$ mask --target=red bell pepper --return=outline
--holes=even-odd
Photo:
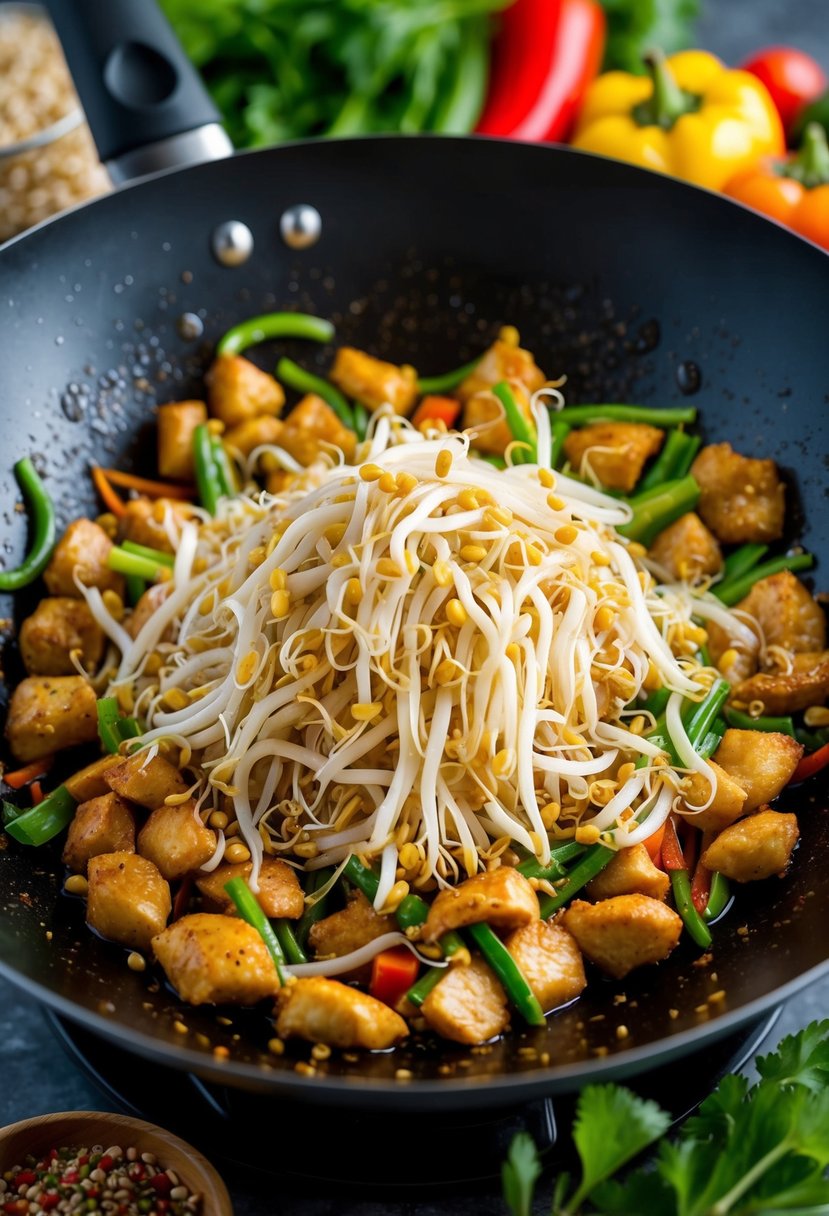
[[[585,90],[598,73],[603,57],[606,27],[604,12],[598,0],[516,0],[502,15],[500,31],[494,43],[489,86],[485,108],[476,128],[477,133],[533,141],[558,141],[566,139],[574,126]]]
[[[663,823],[652,835],[646,838],[643,843],[652,861],[655,865],[659,866],[661,857],[662,844],[665,833],[665,824]]]
[[[425,395],[417,407],[411,419],[412,424],[417,428],[423,423],[428,422],[442,421],[449,430],[456,424],[461,411],[461,402],[454,398],[440,395]]]
[[[829,765],[829,743],[803,758],[796,768],[790,780],[790,784],[797,784],[813,776]]]
[[[372,968],[372,972],[369,990],[371,995],[393,1008],[414,983],[419,972],[419,963],[417,958],[406,946],[399,946],[383,951],[374,957]]]
[[[743,69],[755,75],[766,87],[780,115],[785,131],[789,133],[800,111],[824,92],[829,84],[826,76],[819,64],[809,55],[796,49],[785,47],[773,47],[763,50],[743,65]]]

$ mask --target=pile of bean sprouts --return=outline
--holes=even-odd
[[[300,469],[278,448],[267,453],[295,474],[277,495],[255,489],[221,504],[217,515],[175,525],[176,557],[172,580],[157,592],[160,604],[132,640],[87,590],[88,600],[122,655],[110,690],[147,723],[141,746],[177,748],[201,813],[232,805],[240,837],[251,851],[254,888],[263,854],[276,854],[308,870],[340,864],[353,852],[379,863],[378,909],[390,909],[405,889],[445,886],[494,864],[507,848],[523,848],[544,862],[557,839],[598,840],[618,849],[646,840],[669,815],[687,771],[703,771],[716,789],[714,773],[688,743],[679,711],[683,696],[701,700],[717,673],[699,662],[700,616],[735,626],[730,611],[685,586],[658,584],[641,549],[615,530],[630,519],[630,507],[586,483],[549,471],[550,433],[546,404],[535,400],[539,461],[499,469],[472,453],[463,433],[422,433],[384,408],[376,413],[353,466],[333,449],[309,469]],[[663,685],[672,690],[666,721],[684,769],[672,769],[648,734],[654,719],[636,706],[637,694]],[[226,845],[222,832],[207,869],[219,865]]]

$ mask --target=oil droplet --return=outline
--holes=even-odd
[[[176,325],[177,331],[180,337],[187,341],[194,341],[202,336],[204,330],[204,326],[201,319],[197,314],[190,312],[185,312],[178,319]]]
[[[678,365],[676,371],[676,381],[681,392],[685,395],[692,395],[699,391],[702,384],[702,376],[699,368],[693,361],[685,360]]]
[[[657,320],[653,319],[645,322],[639,327],[634,346],[635,352],[641,354],[648,353],[654,350],[659,343],[661,335],[660,327]]]

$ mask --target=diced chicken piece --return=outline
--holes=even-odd
[[[744,813],[746,798],[746,791],[715,762],[709,760],[708,764],[717,777],[717,788],[713,800],[704,810],[697,809],[709,801],[712,786],[704,774],[695,772],[684,778],[679,786],[683,800],[678,809],[679,813],[702,831],[718,831],[732,823]]]
[[[659,533],[649,550],[649,557],[667,570],[674,579],[694,583],[704,576],[716,574],[722,569],[723,561],[718,542],[696,513],[689,512]]]
[[[111,792],[106,780],[106,775],[109,771],[122,763],[122,757],[115,755],[107,755],[97,760],[65,779],[64,784],[67,790],[76,802],[81,803],[100,797]]]
[[[285,469],[277,469],[268,473],[266,479],[266,489],[268,494],[275,495],[279,495],[288,489],[297,475]]]
[[[74,818],[69,827],[62,857],[63,862],[75,872],[86,873],[89,860],[101,854],[122,852],[132,854],[135,850],[135,823],[133,813],[128,803],[115,794],[111,792],[81,803],[76,809]]]
[[[476,450],[496,455],[503,456],[514,437],[505,417],[504,409],[500,401],[488,390],[482,389],[480,393],[469,398],[465,405],[463,417],[463,429],[470,433],[472,445]],[[511,385],[514,399],[519,410],[528,421],[532,421],[532,414],[529,396],[519,387]]]
[[[528,924],[512,932],[505,940],[505,945],[522,972],[545,1013],[562,1006],[577,998],[587,984],[581,954],[573,937],[559,925],[540,920]]]
[[[150,619],[168,596],[172,588],[171,582],[153,584],[143,593],[125,622],[125,627],[131,638],[136,638],[144,626]]]
[[[295,870],[280,859],[263,857],[259,875],[259,889],[256,896],[266,916],[273,919],[298,919],[304,912],[304,897]],[[199,890],[217,910],[231,914],[236,914],[235,906],[224,890],[225,883],[238,876],[247,878],[252,870],[251,862],[232,864],[223,864],[209,874],[200,875],[195,882]]]
[[[137,854],[122,851],[91,857],[88,864],[87,922],[91,928],[105,938],[142,951],[149,951],[153,937],[163,930],[171,911],[170,887],[152,863]]]
[[[803,754],[804,747],[786,734],[751,730],[727,729],[714,756],[717,763],[747,793],[742,813],[747,813],[775,799],[789,781]]]
[[[593,904],[577,900],[569,906],[560,921],[573,936],[584,954],[604,971],[618,979],[624,978],[629,972],[640,966],[657,962],[667,957],[678,943],[682,928],[682,921],[678,914],[662,902],[639,894],[619,896]]]
[[[131,755],[106,773],[106,781],[111,789],[125,798],[151,810],[158,809],[169,795],[185,793],[187,786],[178,769],[159,754],[149,759],[146,750]]]
[[[719,670],[721,675],[733,686],[752,675],[758,668],[760,646],[759,639],[753,631],[754,641],[748,645],[742,635],[734,636],[727,630],[711,619],[705,623],[708,636],[708,647],[712,662]]]
[[[282,1038],[296,1037],[341,1048],[361,1048],[369,1050],[382,1050],[391,1047],[408,1035],[408,1027],[403,1018],[377,999],[337,981],[321,977],[299,978],[286,986],[277,997],[276,1033]]]
[[[473,370],[461,383],[456,391],[456,396],[464,403],[468,403],[477,393],[486,391],[503,380],[508,380],[513,388],[517,384],[522,385],[529,395],[545,384],[545,375],[537,366],[531,353],[512,342],[499,338],[484,353]]]
[[[107,567],[107,559],[113,544],[106,532],[96,523],[86,518],[82,518],[71,523],[58,543],[44,572],[44,580],[50,594],[54,596],[66,596],[76,599],[82,598],[74,579],[75,574],[84,586],[113,591],[123,595],[124,578]]]
[[[196,427],[207,422],[207,408],[204,402],[196,400],[188,400],[161,405],[158,410],[157,431],[158,472],[161,477],[176,480],[192,481],[194,477],[193,437]]]
[[[171,517],[177,528],[192,515],[189,504],[175,500],[163,498],[152,500],[145,497],[138,497],[126,503],[124,513],[119,521],[119,538],[169,554],[175,551],[165,524],[167,518]]]
[[[307,466],[313,463],[324,449],[323,445],[332,445],[342,450],[347,460],[353,457],[356,446],[356,435],[341,422],[331,407],[320,397],[312,393],[305,395],[287,417],[279,439],[279,445],[301,464]]]
[[[309,933],[309,943],[317,957],[340,957],[358,949],[384,934],[395,930],[396,923],[393,917],[378,915],[371,904],[361,892],[355,891],[344,908],[322,919],[313,925]]]
[[[761,627],[767,646],[776,645],[792,652],[818,652],[826,646],[826,619],[822,608],[796,576],[791,571],[784,571],[757,581],[749,593],[736,607],[754,617]]]
[[[655,865],[643,843],[626,848],[620,849],[609,863],[586,887],[586,894],[593,900],[600,900],[627,894],[641,894],[664,901],[670,888],[670,881],[667,875]]]
[[[94,690],[84,678],[79,676],[62,676],[56,677],[32,676],[23,680],[15,689],[10,702],[6,730],[9,746],[15,758],[23,762],[39,759],[52,753],[97,739],[97,700]]]
[[[22,622],[19,637],[21,656],[28,673],[35,675],[62,675],[77,674],[70,656],[74,651],[85,670],[94,671],[100,662],[104,652],[104,635],[85,601],[61,596],[42,598],[32,615]]]
[[[155,864],[164,878],[171,880],[183,877],[187,873],[196,870],[213,856],[217,841],[216,834],[203,824],[193,799],[177,805],[162,805],[153,811],[138,834],[137,851]]]
[[[264,414],[278,415],[284,404],[284,392],[280,384],[271,376],[243,357],[234,355],[222,355],[215,360],[206,377],[208,388],[208,404],[211,415],[221,420],[228,427],[234,427],[250,419]]]
[[[440,891],[432,903],[422,933],[425,942],[434,942],[447,931],[475,923],[486,922],[494,928],[509,931],[539,918],[538,900],[533,888],[524,876],[511,867],[502,866],[492,871],[477,874],[456,886]]]
[[[223,439],[227,446],[234,448],[247,458],[254,449],[263,445],[279,445],[284,423],[279,419],[270,415],[261,415],[238,424],[225,432]]]
[[[446,974],[426,997],[421,1007],[421,1013],[429,1026],[441,1037],[467,1045],[481,1044],[496,1037],[507,1028],[510,1018],[506,994],[495,975],[482,959],[474,957],[468,965],[459,964],[449,967]]]
[[[195,913],[183,917],[153,936],[152,948],[168,979],[180,997],[191,1005],[234,1003],[242,1005],[252,1005],[276,995],[279,989],[279,980],[272,960],[259,933],[242,919],[209,913]]]
[[[639,480],[646,460],[658,452],[664,440],[664,431],[647,424],[636,423],[598,422],[571,431],[564,441],[564,453],[576,472],[581,472],[587,464],[604,487],[629,493]]]
[[[756,701],[762,702],[765,713],[772,715],[793,713],[816,705],[823,705],[829,697],[829,652],[794,654],[792,671],[788,673],[782,672],[758,673],[738,684],[734,690],[734,697],[745,703]]]
[[[703,864],[713,871],[718,871],[728,878],[741,883],[767,878],[785,871],[799,836],[796,815],[776,812],[766,808],[722,831],[702,855]]]
[[[763,542],[778,539],[782,534],[784,518],[784,488],[773,460],[748,458],[734,452],[730,444],[722,443],[702,448],[691,468],[691,473],[700,485],[701,493],[698,510],[703,520],[721,542],[732,544],[747,542]]]
[[[337,351],[330,378],[343,392],[373,410],[387,403],[391,405],[397,414],[405,415],[409,412],[417,397],[417,379],[415,370],[408,366],[399,366],[379,359],[352,347],[342,347]]]

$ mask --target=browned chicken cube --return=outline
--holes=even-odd
[[[417,378],[414,369],[408,366],[399,366],[379,359],[352,347],[343,347],[338,350],[329,378],[348,396],[357,400],[372,411],[387,403],[391,405],[397,414],[405,415],[409,412],[417,396]]]
[[[138,834],[137,851],[155,864],[164,878],[171,880],[183,877],[187,873],[196,870],[213,856],[217,841],[216,834],[204,825],[193,799],[177,805],[162,805],[153,811]]]
[[[773,460],[747,458],[733,451],[729,443],[721,443],[703,448],[693,463],[691,473],[700,485],[701,493],[698,510],[703,520],[721,542],[732,544],[747,542],[763,542],[778,539],[782,534],[784,518],[784,487],[779,478],[776,465]]]
[[[106,780],[106,774],[122,762],[122,757],[115,755],[107,755],[98,759],[64,780],[64,784],[67,790],[76,802],[82,803],[109,793],[110,788]]]
[[[478,393],[486,391],[506,379],[514,389],[517,383],[530,395],[544,384],[546,377],[536,364],[532,354],[515,343],[499,337],[485,352],[469,375],[460,383],[455,395],[465,404]]]
[[[649,557],[667,570],[672,578],[693,584],[703,576],[716,574],[722,569],[723,561],[718,542],[696,513],[689,512],[659,533],[649,550]]]
[[[767,878],[785,871],[799,835],[796,815],[776,812],[766,808],[757,813],[732,825],[719,834],[702,855],[703,864],[713,871],[718,871],[728,878],[741,883]]]
[[[467,1045],[481,1044],[501,1034],[509,1026],[510,1016],[506,994],[494,973],[482,959],[474,957],[468,965],[459,964],[449,967],[445,975],[426,997],[421,1007],[421,1013],[429,1026],[441,1037]]]
[[[63,862],[73,871],[86,874],[89,859],[101,854],[123,852],[132,854],[135,850],[135,823],[132,810],[127,802],[114,793],[110,792],[82,803],[76,809],[74,818],[69,827],[62,857]]]
[[[179,526],[193,514],[188,504],[170,499],[161,498],[153,500],[143,497],[138,497],[125,504],[124,512],[119,522],[118,532],[120,540],[126,540],[170,554],[174,553],[174,547],[164,521],[171,516],[175,524]]]
[[[733,697],[748,704],[754,701],[762,702],[764,713],[772,715],[788,714],[814,706],[823,705],[829,697],[829,652],[794,654],[791,672],[758,673],[736,685]]]
[[[279,445],[284,424],[280,419],[270,415],[261,415],[238,424],[225,432],[223,439],[228,447],[234,448],[247,458],[257,448],[264,445]]]
[[[278,415],[284,404],[284,393],[280,384],[271,376],[243,357],[234,355],[222,355],[215,360],[206,377],[208,388],[208,404],[211,415],[219,419],[228,427],[234,427],[261,414]]]
[[[734,635],[713,620],[708,620],[705,625],[708,636],[708,648],[712,663],[719,669],[721,675],[733,686],[756,672],[758,666],[760,646],[759,638],[755,635],[752,643],[747,644],[743,637]]]
[[[503,456],[510,444],[514,441],[514,437],[505,417],[505,411],[500,401],[489,390],[481,390],[481,392],[469,398],[465,406],[463,418],[463,427],[470,435],[472,445],[476,450],[496,455]],[[511,385],[513,396],[518,408],[525,418],[534,424],[529,395],[517,386]]]
[[[101,660],[104,650],[104,634],[85,601],[62,596],[42,598],[32,615],[22,622],[19,637],[21,656],[28,673],[38,675],[75,675],[77,670],[70,656],[74,651],[86,671],[94,672]]]
[[[81,518],[70,524],[56,547],[44,572],[44,580],[50,594],[56,596],[67,596],[75,599],[82,598],[74,579],[75,574],[84,586],[97,588],[102,591],[111,589],[122,596],[124,588],[124,578],[107,567],[107,559],[113,544],[106,532],[96,523],[86,518]]]
[[[775,799],[789,781],[803,754],[804,747],[786,734],[729,728],[725,733],[715,754],[716,763],[747,793],[742,813],[747,813]]]
[[[191,1005],[235,1003],[242,1005],[252,1005],[276,995],[279,989],[279,980],[272,960],[259,933],[242,919],[209,913],[197,913],[184,916],[165,929],[158,931],[152,940],[152,948],[168,979],[180,997]]]
[[[343,983],[322,977],[297,978],[278,993],[276,1031],[281,1038],[295,1037],[340,1048],[360,1048],[368,1050],[383,1050],[391,1047],[408,1035],[408,1027],[403,1018],[382,1002]]]
[[[593,904],[578,899],[568,907],[560,921],[573,936],[584,954],[603,970],[619,980],[637,967],[657,962],[667,957],[678,943],[682,928],[682,921],[678,914],[661,901],[637,894],[619,896]]]
[[[494,928],[509,931],[540,917],[537,895],[526,878],[512,867],[502,866],[492,871],[477,874],[456,886],[441,890],[432,902],[422,933],[425,942],[434,942],[448,930],[486,921]]]
[[[637,844],[630,847],[620,849],[602,871],[587,884],[586,893],[593,900],[600,900],[626,894],[641,894],[664,901],[670,888],[670,881],[666,873],[655,866],[644,844]]]
[[[150,619],[168,596],[172,587],[172,582],[151,584],[141,596],[130,614],[125,621],[125,628],[131,637],[136,638],[144,626]]]
[[[577,473],[585,473],[587,464],[603,486],[627,493],[633,490],[641,475],[645,462],[659,451],[664,439],[664,431],[647,424],[616,422],[596,422],[573,430],[565,437],[564,448],[566,458]]]
[[[260,867],[257,898],[266,916],[273,919],[298,919],[304,912],[304,897],[295,870],[280,859],[264,857]],[[228,914],[236,914],[235,906],[224,890],[224,885],[233,878],[238,876],[248,878],[252,870],[251,862],[232,864],[222,864],[209,874],[200,875],[196,882],[198,889],[216,909]]]
[[[196,400],[187,400],[159,406],[157,422],[157,438],[158,472],[161,477],[176,480],[192,481],[195,475],[193,452],[193,438],[196,427],[207,422],[207,408],[204,402]]]
[[[735,606],[757,620],[763,632],[767,646],[776,645],[792,652],[818,652],[826,646],[826,619],[822,608],[796,576],[788,570],[760,580],[752,587],[748,595]]]
[[[525,977],[545,1014],[577,998],[587,984],[581,953],[573,937],[559,925],[540,920],[528,924],[512,932],[505,940],[505,945]]]
[[[152,863],[138,854],[122,851],[91,857],[88,864],[87,922],[91,928],[105,938],[142,951],[149,951],[153,937],[163,930],[171,911],[170,887]]]
[[[394,931],[397,927],[394,918],[390,916],[378,915],[371,904],[360,891],[355,891],[350,897],[346,907],[318,921],[311,927],[308,940],[317,958],[340,957],[358,949],[386,933]]]
[[[694,772],[683,779],[679,787],[683,800],[677,812],[703,831],[718,831],[732,823],[744,813],[746,798],[746,791],[715,762],[709,760],[708,764],[717,777],[717,788],[713,800],[704,810],[698,809],[710,800],[711,785],[703,773]]]
[[[23,680],[14,690],[9,707],[6,732],[10,748],[15,758],[23,762],[40,759],[48,754],[95,740],[98,734],[97,717],[97,698],[90,684],[81,676],[32,676]]]
[[[341,449],[348,460],[353,457],[356,445],[356,435],[341,422],[331,407],[320,397],[312,393],[305,395],[287,417],[279,439],[279,445],[305,467],[311,465],[324,450],[324,445],[332,445]]]
[[[178,769],[160,755],[149,758],[148,752],[140,751],[125,759],[106,773],[106,782],[113,791],[147,809],[154,810],[161,806],[169,795],[185,793],[187,786]]]

